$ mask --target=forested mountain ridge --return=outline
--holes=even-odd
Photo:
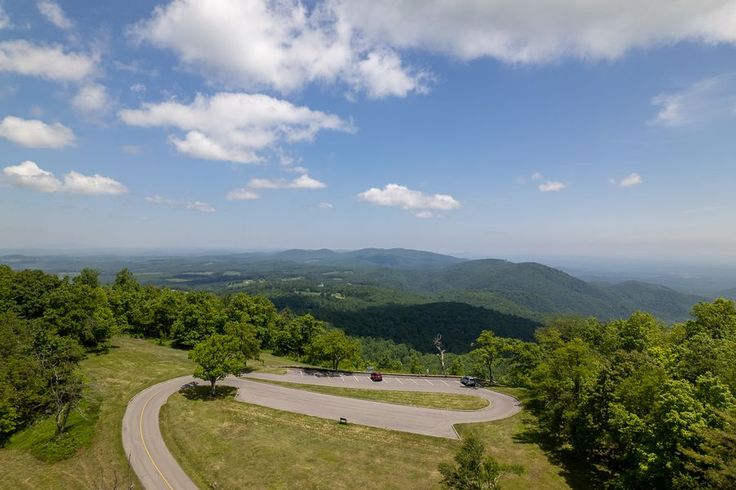
[[[605,320],[625,317],[638,310],[650,311],[660,320],[669,323],[686,319],[690,308],[702,298],[657,285],[628,281],[613,285],[589,283],[554,268],[533,262],[516,263],[497,259],[466,260],[451,256],[406,249],[363,249],[354,251],[312,250],[293,249],[280,252],[260,252],[216,255],[123,257],[119,256],[51,257],[5,256],[0,259],[14,268],[39,268],[51,273],[66,274],[90,265],[101,271],[101,280],[109,283],[117,270],[126,266],[144,283],[173,286],[181,288],[264,294],[280,303],[293,303],[296,296],[309,297],[312,303],[304,309],[351,310],[396,304],[416,304],[457,302],[539,321],[562,314],[593,316]]]

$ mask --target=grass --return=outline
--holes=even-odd
[[[480,397],[470,395],[447,393],[388,390],[378,390],[338,387],[265,380],[251,378],[252,380],[280,385],[290,388],[325,394],[396,404],[438,409],[453,410],[475,410],[487,407],[490,401]]]
[[[156,345],[147,341],[120,337],[113,340],[109,354],[93,355],[83,361],[82,368],[95,396],[70,414],[68,433],[59,441],[53,441],[53,421],[48,418],[15,435],[0,452],[0,488],[26,489],[127,488],[128,483],[133,482],[138,486],[137,479],[130,472],[123,449],[120,435],[122,419],[128,400],[144,388],[161,381],[193,372],[193,366],[187,358],[186,352]],[[44,457],[47,461],[40,460],[36,455]]]
[[[204,394],[174,394],[162,409],[161,418],[162,432],[167,445],[190,477],[202,488],[257,488],[344,489],[353,488],[376,489],[438,489],[440,476],[436,468],[440,462],[451,460],[460,445],[459,441],[386,430],[351,424],[341,425],[333,421],[286,412],[235,401],[231,391],[223,390],[217,399],[211,400]],[[504,489],[523,489],[534,488],[557,489],[569,488],[563,469],[551,463],[543,449],[524,435],[533,429],[534,419],[529,413],[523,412],[508,419],[489,423],[458,425],[458,430],[462,435],[474,430],[483,439],[489,452],[502,464],[524,466],[524,472],[519,475],[510,474],[503,477],[502,484]]]

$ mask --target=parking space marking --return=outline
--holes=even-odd
[[[443,380],[439,380],[447,386],[450,386],[448,383]]]
[[[433,385],[433,383],[426,379],[425,380],[428,384]]]
[[[353,378],[354,378],[356,382],[359,382],[359,379],[355,376],[353,374]]]
[[[410,379],[411,381],[418,385],[418,382],[416,380],[412,379]]]
[[[399,384],[403,384],[403,382],[398,378],[396,378],[396,380]]]

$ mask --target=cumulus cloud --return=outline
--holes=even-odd
[[[18,165],[5,167],[3,173],[8,184],[47,193],[65,192],[69,193],[95,196],[124,194],[128,192],[126,187],[114,179],[96,174],[89,176],[73,171],[64,175],[63,180],[58,179],[53,173],[40,168],[35,162],[25,161]]]
[[[43,0],[36,3],[39,11],[45,19],[60,29],[64,30],[68,30],[73,27],[73,23],[65,14],[59,4],[50,0]]]
[[[562,190],[566,188],[567,184],[563,182],[557,181],[547,181],[538,185],[538,189],[542,192],[557,192]]]
[[[77,110],[84,113],[93,114],[98,114],[103,112],[110,108],[111,102],[105,87],[99,84],[91,83],[81,87],[79,91],[72,100],[72,106]]]
[[[75,136],[72,130],[65,126],[59,123],[47,124],[39,120],[27,120],[12,116],[6,116],[0,123],[0,138],[4,138],[22,146],[30,148],[61,148],[73,145],[75,140]]]
[[[11,22],[9,17],[5,11],[2,5],[0,3],[0,29],[4,29],[10,26]]]
[[[685,89],[677,92],[659,94],[651,99],[652,104],[659,107],[659,111],[653,119],[648,122],[651,124],[671,127],[682,126],[719,118],[736,116],[736,74],[731,73],[698,81]]]
[[[632,187],[643,183],[642,177],[637,173],[632,173],[624,178],[620,180],[612,179],[610,181],[611,183],[620,187]]]
[[[691,2],[663,2],[659,0],[621,0],[614,2],[603,0],[550,0],[542,2],[535,0],[464,0],[460,9],[455,2],[416,0],[335,0],[331,2],[341,20],[360,32],[367,43],[386,43],[396,49],[413,48],[442,53],[465,60],[488,57],[512,63],[544,63],[566,58],[591,59],[614,59],[633,49],[690,41],[712,44],[736,42],[736,4],[731,0],[707,0]]]
[[[328,202],[322,202],[318,203],[317,207],[321,209],[333,209],[334,207],[334,205]]]
[[[42,45],[34,44],[24,40],[10,40],[0,42],[0,72],[7,72],[29,76],[35,76],[51,80],[62,81],[80,81],[90,76],[95,70],[96,61],[93,56],[80,53],[69,53],[62,47],[58,45]]]
[[[213,213],[217,210],[213,206],[208,203],[201,201],[185,201],[167,198],[157,195],[145,197],[146,202],[151,203],[149,204],[163,205],[174,208],[178,208],[198,211],[204,213]]]
[[[164,6],[157,7],[149,18],[131,27],[128,34],[134,40],[174,51],[182,63],[222,82],[248,89],[272,88],[286,94],[311,82],[326,83],[343,82],[355,90],[365,90],[371,97],[400,96],[425,90],[426,75],[421,71],[404,66],[396,52],[381,43],[365,43],[363,37],[345,19],[334,1],[322,1],[309,8],[299,0],[270,1],[266,0],[219,0],[215,4],[193,0],[175,0]]]
[[[437,194],[429,195],[425,194],[420,191],[412,190],[405,186],[396,184],[387,184],[383,189],[377,188],[371,188],[359,194],[358,198],[363,201],[382,206],[395,206],[410,211],[418,218],[429,218],[433,216],[432,210],[438,210],[447,211],[457,209],[461,207],[461,203],[452,196],[445,194]]]
[[[326,184],[309,176],[304,173],[293,179],[251,179],[245,187],[233,190],[226,195],[227,200],[254,200],[260,197],[257,191],[263,190],[286,189],[304,189],[313,190],[325,188]]]
[[[259,152],[267,149],[276,150],[280,145],[312,140],[320,130],[353,131],[352,126],[336,116],[261,94],[229,93],[219,93],[209,97],[198,94],[190,105],[172,101],[155,104],[145,104],[139,109],[129,109],[118,112],[120,119],[128,125],[143,127],[172,127],[182,131],[184,135],[171,135],[169,140],[179,152],[195,158],[243,163],[261,162],[262,158]]]

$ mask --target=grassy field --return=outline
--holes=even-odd
[[[33,455],[53,431],[53,424],[50,420],[43,421],[15,435],[7,446],[0,450],[0,487],[18,489],[98,489],[126,488],[129,482],[138,483],[134,475],[130,474],[122,446],[120,433],[122,419],[128,400],[145,387],[173,377],[193,373],[193,365],[188,361],[186,352],[156,345],[147,341],[125,338],[117,338],[112,341],[113,349],[107,354],[91,356],[82,363],[83,371],[95,395],[89,403],[98,403],[98,408],[90,407],[84,411],[74,411],[70,417],[69,437],[78,438],[82,445],[71,458],[52,463],[40,461]]]
[[[214,400],[175,394],[161,410],[162,431],[167,444],[185,470],[201,488],[345,489],[352,488],[377,489],[421,489],[438,488],[439,476],[437,469],[438,462],[451,460],[460,443],[456,441],[355,425],[341,425],[336,422],[242,403],[226,396]],[[560,489],[569,488],[561,469],[551,463],[542,449],[526,436],[533,426],[533,417],[523,412],[506,420],[490,423],[460,425],[456,428],[462,435],[475,430],[485,442],[490,452],[503,464],[520,464],[526,469],[522,475],[504,475],[502,482],[506,489],[524,489],[533,488]]]
[[[251,380],[275,384],[291,388],[325,394],[403,405],[450,410],[476,410],[489,406],[489,401],[481,397],[469,395],[446,393],[389,390],[376,390],[316,385],[256,379],[252,378]]]

